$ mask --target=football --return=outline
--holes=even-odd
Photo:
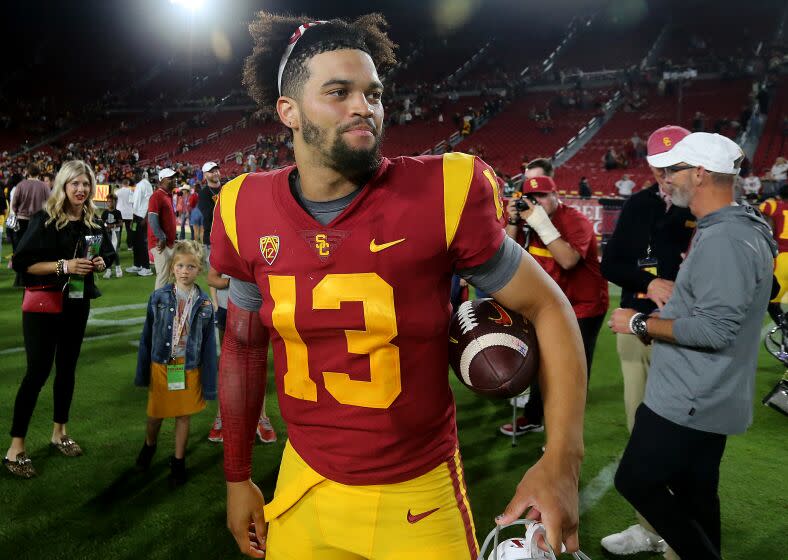
[[[464,385],[480,395],[495,398],[511,398],[523,392],[537,376],[539,364],[538,343],[534,326],[518,313],[510,311],[491,299],[480,299],[462,303],[451,321],[449,333],[449,362],[456,375]]]

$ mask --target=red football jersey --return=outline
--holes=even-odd
[[[778,244],[779,253],[788,252],[788,229],[786,229],[788,222],[786,219],[788,212],[788,203],[780,199],[769,199],[760,205],[761,212],[772,219],[774,226],[773,235]]]
[[[561,203],[550,219],[565,241],[571,245],[580,255],[581,259],[576,266],[568,270],[563,269],[555,260],[552,254],[535,232],[531,232],[528,251],[532,255],[559,286],[567,297],[573,308],[577,318],[586,318],[605,314],[609,302],[607,282],[602,276],[598,256],[598,247],[592,224],[582,213],[571,207]]]
[[[358,485],[400,482],[421,475],[451,456],[457,445],[454,403],[448,381],[447,339],[450,316],[450,283],[453,270],[481,265],[495,254],[503,240],[503,205],[493,170],[473,156],[453,152],[442,156],[384,159],[378,172],[340,215],[324,227],[305,211],[294,198],[288,180],[293,166],[268,173],[242,175],[224,186],[213,218],[211,265],[218,271],[258,285],[263,301],[259,316],[271,335],[280,407],[292,445],[314,470],[333,481]]]

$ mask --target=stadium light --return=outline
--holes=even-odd
[[[204,4],[204,0],[169,0],[174,4],[180,5],[188,9],[193,12],[195,12],[202,8],[203,4]]]

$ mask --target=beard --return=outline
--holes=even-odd
[[[689,189],[679,188],[678,189],[674,187],[670,195],[670,199],[672,204],[678,207],[685,208],[689,207],[692,196],[692,194]]]
[[[328,134],[327,129],[321,128],[311,121],[302,112],[303,128],[303,138],[306,144],[313,146],[319,151],[325,164],[332,169],[349,178],[359,181],[364,181],[375,174],[381,163],[380,148],[382,137],[382,131],[374,130],[375,142],[370,148],[366,149],[351,148],[344,140],[341,135],[344,131],[340,128],[330,146],[326,148]],[[356,122],[349,126],[356,126]]]

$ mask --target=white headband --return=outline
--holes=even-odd
[[[282,93],[282,78],[285,67],[294,48],[299,39],[301,38],[307,29],[322,24],[329,23],[321,20],[300,25],[297,30],[293,33],[289,39],[288,44],[282,57],[279,65],[278,74],[278,89],[280,96]]]

